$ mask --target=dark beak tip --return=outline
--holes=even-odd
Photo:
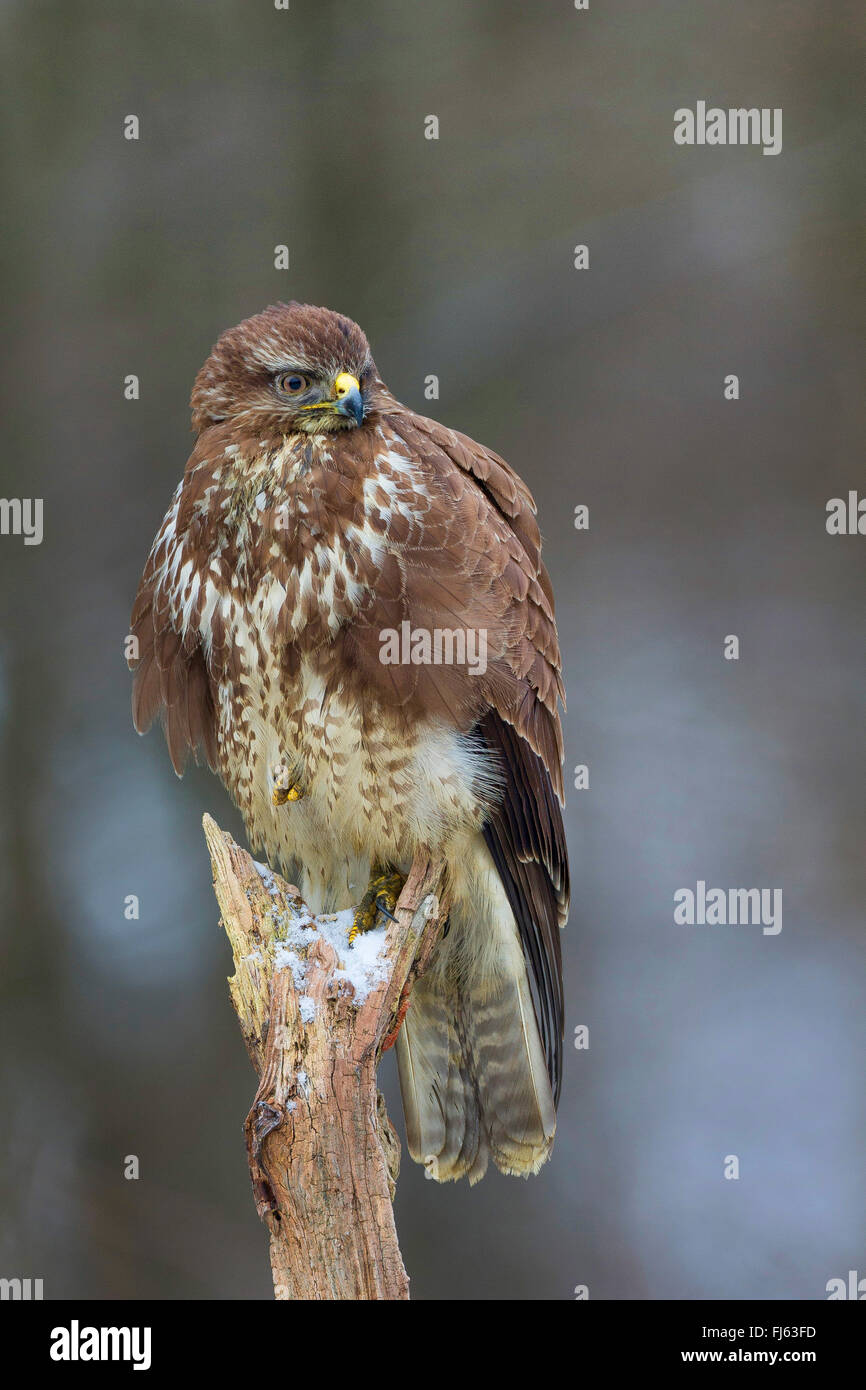
[[[364,417],[364,402],[359,391],[352,389],[343,396],[340,400],[338,408],[341,413],[353,419],[357,425],[362,424]]]

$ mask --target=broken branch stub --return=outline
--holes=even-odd
[[[394,1041],[412,984],[428,965],[448,915],[444,896],[445,864],[421,851],[416,855],[391,921],[347,944],[352,912],[312,916],[295,888],[254,860],[206,815],[204,825],[222,921],[231,945],[236,973],[229,981],[231,999],[260,1084],[244,1127],[256,1208],[268,1227],[275,1296],[284,1299],[408,1299],[408,1280],[400,1254],[391,1204],[399,1165],[399,1143],[376,1088],[376,1069],[382,1050]]]

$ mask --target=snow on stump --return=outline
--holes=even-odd
[[[409,1282],[399,1250],[392,1205],[399,1165],[399,1143],[376,1087],[376,1070],[382,1051],[393,1042],[413,984],[429,962],[448,912],[443,893],[445,865],[422,852],[417,853],[391,921],[348,944],[352,910],[313,918],[296,889],[258,863],[206,814],[203,821],[221,917],[234,957],[235,974],[229,981],[231,998],[260,1084],[245,1124],[248,1159],[258,1213],[268,1227],[276,1299],[407,1299]]]

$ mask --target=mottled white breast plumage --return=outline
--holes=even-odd
[[[278,631],[301,639],[310,622],[313,602],[321,620],[336,632],[334,598],[338,585],[351,603],[361,600],[358,572],[375,575],[389,546],[366,522],[337,535],[317,537],[290,593],[275,575],[266,571],[250,591],[237,575],[228,595],[218,598],[210,580],[200,623],[207,634],[211,607],[218,602],[233,647],[232,674],[217,686],[218,743],[222,773],[242,811],[251,841],[295,876],[315,909],[348,907],[363,893],[373,861],[408,868],[417,844],[435,847],[476,836],[494,785],[493,775],[476,742],[436,719],[408,728],[369,698],[363,707],[329,691],[309,660],[288,672],[274,643]],[[267,503],[298,472],[297,451],[287,449],[255,461],[250,473],[251,508],[233,513],[239,533],[260,525]],[[386,474],[365,484],[364,501],[382,517],[400,509],[414,522],[413,497],[423,495],[423,478],[413,478],[411,461],[387,442],[387,464],[400,470],[400,488]],[[177,549],[166,560],[168,572],[176,576],[177,612],[184,621],[196,596]],[[274,805],[275,773],[288,767],[302,795],[298,801]],[[315,458],[327,457],[327,440],[311,441]],[[295,503],[301,515],[312,510],[301,497]],[[357,559],[351,571],[345,561],[350,549]],[[453,857],[464,858],[465,849],[454,844]]]

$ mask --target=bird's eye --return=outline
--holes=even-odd
[[[310,385],[308,378],[299,373],[287,373],[280,377],[277,384],[282,392],[288,395],[298,395],[307,389]]]

